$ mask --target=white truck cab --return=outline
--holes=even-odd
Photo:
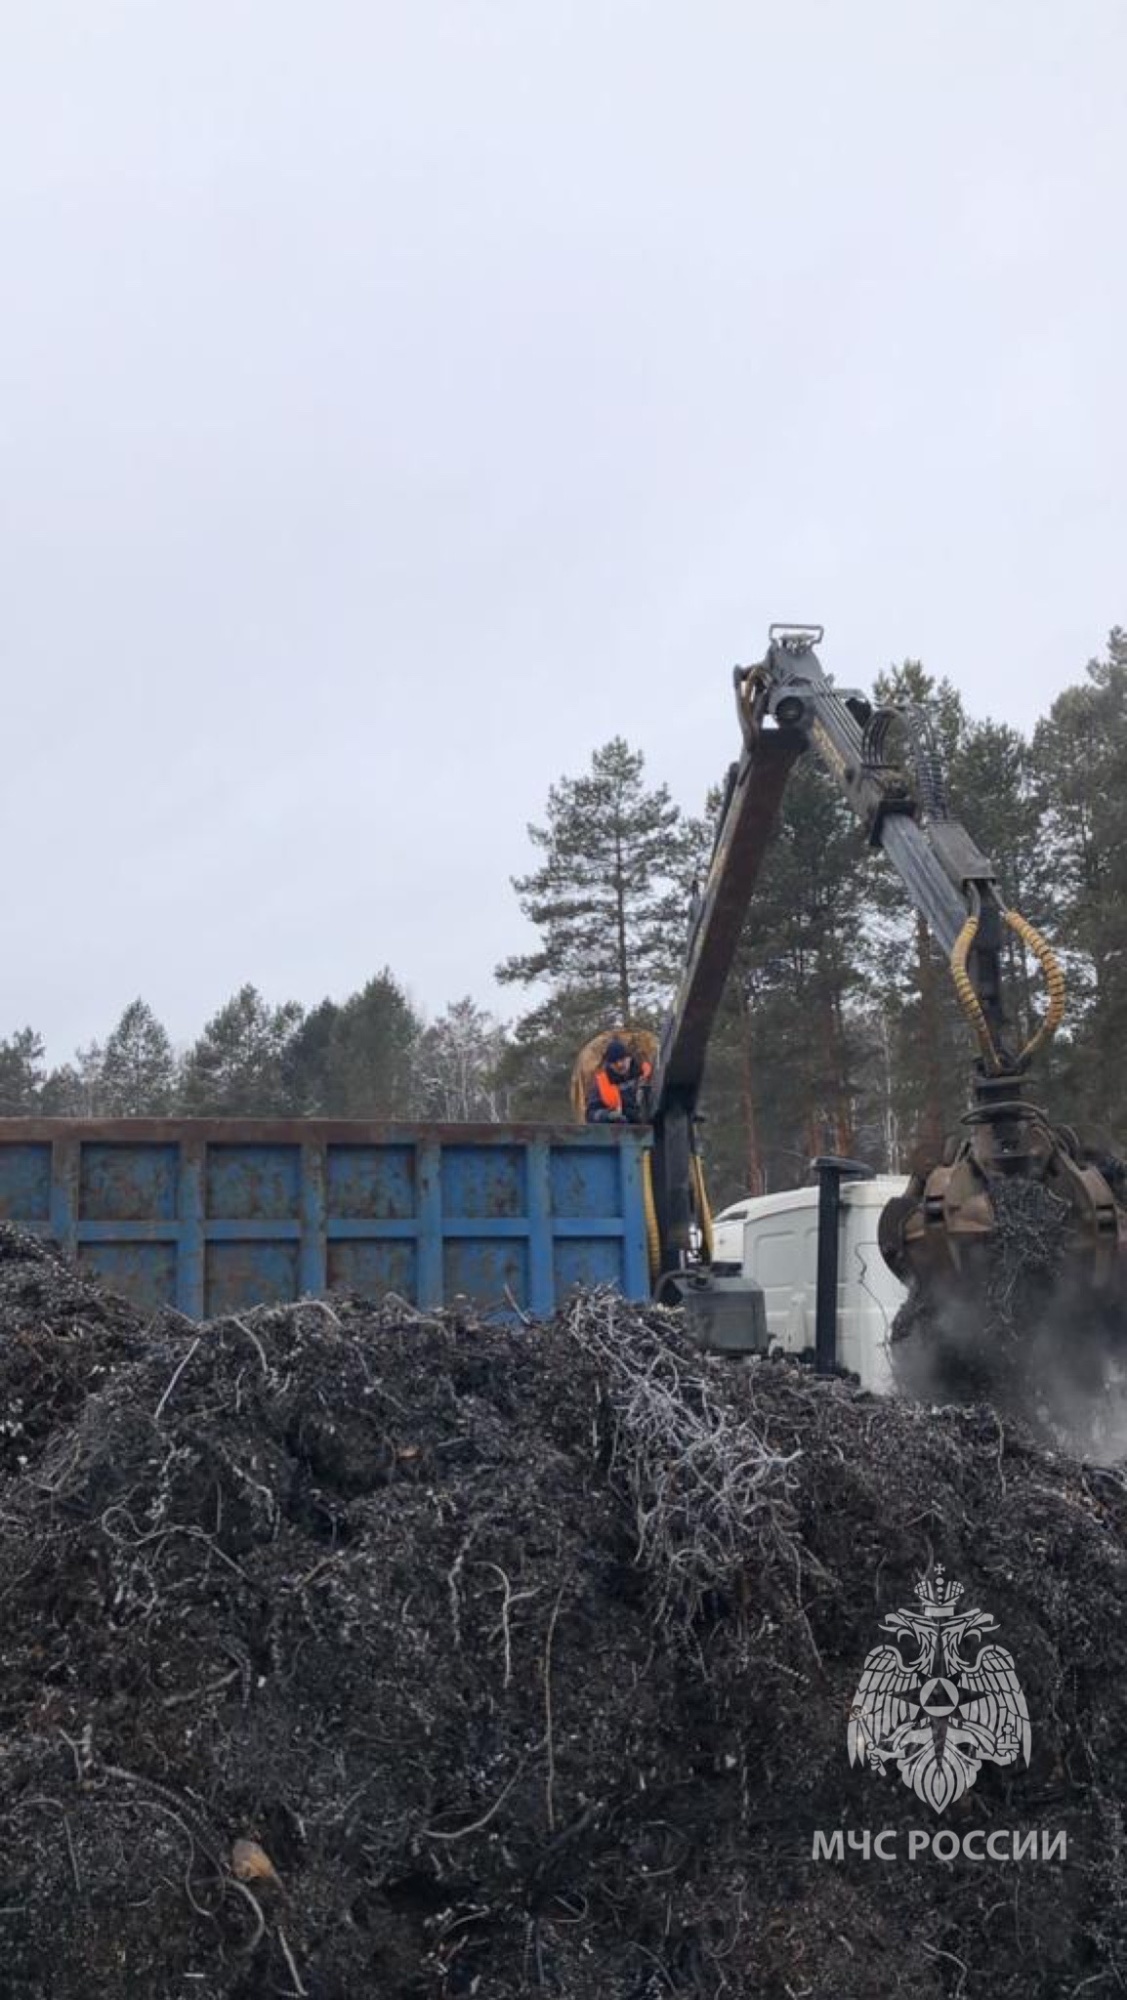
[[[713,1269],[742,1277],[763,1289],[770,1351],[813,1355],[817,1284],[819,1188],[815,1185],[734,1203],[714,1218]],[[884,1394],[892,1387],[888,1345],[892,1322],[907,1293],[882,1260],[877,1239],[878,1218],[887,1201],[903,1193],[908,1184],[906,1177],[882,1176],[842,1181],[840,1188],[837,1301],[836,1364],[857,1376],[863,1387]]]

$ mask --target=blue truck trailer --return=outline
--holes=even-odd
[[[194,1319],[341,1290],[378,1298],[390,1292],[425,1309],[465,1296],[483,1311],[548,1315],[575,1287],[610,1283],[631,1299],[650,1295],[642,1158],[649,1134],[637,1128],[521,1125],[425,1125],[318,1120],[57,1120],[0,1119],[0,1218],[51,1238],[93,1276],[148,1310],[171,1304]]]

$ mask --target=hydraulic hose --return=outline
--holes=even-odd
[[[1045,976],[1049,999],[1045,1017],[1018,1056],[1019,1067],[1025,1067],[1035,1052],[1050,1040],[1061,1024],[1066,1006],[1066,980],[1059,961],[1043,936],[1018,912],[1002,908],[1003,921],[1038,961]],[[984,1013],[967,971],[967,961],[979,927],[978,898],[975,894],[973,906],[951,952],[950,966],[959,1002],[979,1042],[991,1074],[999,1074],[1003,1066]]]
[[[1004,921],[1037,959],[1044,973],[1049,996],[1049,1004],[1043,1021],[1021,1052],[1021,1062],[1028,1061],[1037,1050],[1052,1038],[1063,1019],[1066,1002],[1066,983],[1063,969],[1048,943],[1034,927],[1016,911],[1005,910]]]
[[[713,1259],[714,1243],[713,1220],[706,1189],[702,1162],[699,1154],[694,1152],[691,1160],[692,1183],[696,1204],[698,1225],[700,1229],[702,1257],[704,1262],[711,1263]]]
[[[661,1246],[653,1183],[653,1157],[652,1152],[648,1146],[642,1155],[642,1179],[644,1215],[650,1287],[655,1290],[661,1273]]]
[[[1002,1063],[983,1010],[967,970],[967,960],[979,928],[976,896],[975,904],[956,940],[950,955],[950,968],[959,1003],[973,1030],[982,1050],[990,1074],[999,1074],[1002,1068]]]

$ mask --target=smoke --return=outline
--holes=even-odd
[[[1102,1296],[1078,1272],[1071,1258],[1068,1205],[1038,1182],[1015,1178],[996,1182],[990,1189],[996,1225],[993,1235],[965,1253],[968,1268],[954,1278],[914,1283],[893,1324],[891,1353],[897,1388],[914,1399],[931,1403],[983,1403],[1028,1425],[1044,1442],[1071,1455],[1110,1464],[1127,1458],[1127,1311],[1122,1303]]]

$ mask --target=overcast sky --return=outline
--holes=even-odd
[[[509,1014],[522,1000],[492,983],[496,960],[531,943],[510,887],[551,784],[621,732],[693,811],[738,749],[729,668],[760,655],[771,619],[823,621],[823,664],[850,685],[909,653],[958,683],[973,711],[1029,726],[1127,615],[1127,121],[1125,0],[789,0],[552,0],[2,0],[0,48],[0,611],[5,869],[0,1034],[32,1022],[60,1061],[143,993],[181,1041],[247,979],[273,999],[343,997],[387,962],[427,1013],[466,993]]]

